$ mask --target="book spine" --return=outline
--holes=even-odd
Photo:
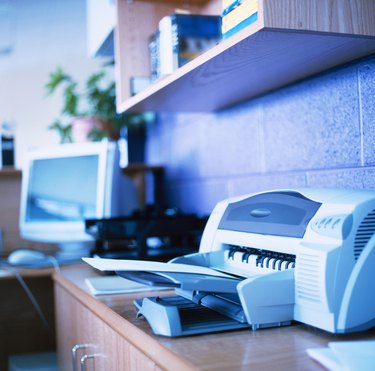
[[[159,53],[160,73],[160,77],[162,77],[172,73],[174,71],[173,56],[173,43],[172,20],[172,16],[166,16],[161,19],[159,23],[159,47],[160,51]]]
[[[173,72],[211,47],[217,44],[221,37],[221,16],[209,16],[181,14],[175,14],[163,18],[159,23],[160,71],[161,77]]]
[[[245,0],[236,7],[226,15],[222,17],[222,33],[224,34],[239,24],[246,19],[250,17],[258,11],[258,0]]]
[[[244,28],[257,21],[258,19],[258,13],[254,13],[254,14],[244,20],[240,23],[229,30],[227,32],[223,33],[223,39],[226,39],[238,32]]]
[[[156,81],[160,76],[160,70],[159,61],[160,57],[159,52],[159,32],[155,32],[150,38],[149,42],[149,46],[150,68],[150,77],[151,81]]]
[[[172,51],[173,49],[172,56],[172,65],[173,71],[178,69],[180,67],[179,58],[180,50],[179,46],[180,42],[179,37],[179,28],[177,20],[176,15],[171,16],[172,47]]]
[[[228,13],[236,7],[242,0],[222,0],[222,16],[223,16]]]

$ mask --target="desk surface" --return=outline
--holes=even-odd
[[[14,279],[15,275],[14,270],[17,270],[20,275],[25,278],[30,277],[49,277],[53,274],[54,270],[54,268],[35,268],[29,269],[13,267],[9,267],[9,268],[0,266],[0,280],[3,279]]]
[[[54,276],[56,282],[67,290],[78,300],[150,358],[156,361],[164,369],[236,370],[246,370],[250,369],[259,370],[317,370],[322,369],[318,364],[309,358],[305,348],[326,346],[331,341],[366,339],[375,337],[375,331],[358,334],[344,335],[334,335],[297,323],[287,327],[258,330],[254,332],[249,329],[204,335],[176,338],[157,337],[153,334],[146,321],[142,318],[136,318],[136,310],[132,302],[136,298],[160,295],[172,295],[172,291],[101,296],[97,297],[91,295],[84,281],[86,277],[97,275],[91,267],[83,265],[63,268],[61,273]]]

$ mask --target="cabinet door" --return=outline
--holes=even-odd
[[[79,302],[70,294],[58,285],[56,285],[56,311],[57,341],[60,370],[72,370],[72,347],[77,344],[90,344],[87,348],[81,349],[76,352],[76,370],[81,370],[80,359],[84,354],[96,356],[93,358],[88,358],[85,363],[85,370],[109,370],[113,371],[134,370],[159,370],[155,363],[147,357],[139,350],[132,345],[98,317],[89,309]]]
[[[72,349],[74,345],[83,343],[83,339],[87,337],[85,333],[83,333],[85,327],[87,328],[86,320],[83,315],[83,319],[81,321],[79,303],[69,293],[58,285],[55,285],[55,304],[56,322],[57,346],[59,365],[59,370],[64,371],[72,370]],[[77,356],[79,359],[79,356],[82,351],[77,351]]]

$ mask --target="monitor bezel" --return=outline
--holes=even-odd
[[[27,240],[50,243],[64,243],[92,241],[92,237],[85,233],[85,225],[84,220],[80,221],[48,222],[26,221],[27,209],[27,201],[30,178],[32,174],[32,166],[34,161],[44,159],[67,158],[82,156],[98,155],[98,166],[96,208],[95,218],[102,218],[111,214],[112,184],[115,144],[105,140],[99,142],[77,143],[72,143],[55,146],[35,148],[29,150],[24,160],[21,187],[20,212],[19,228],[21,237]]]

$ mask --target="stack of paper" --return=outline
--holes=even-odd
[[[375,371],[375,340],[369,340],[367,341],[358,341],[336,342],[330,342],[328,348],[312,348],[306,350],[309,356],[320,363],[330,371]]]

